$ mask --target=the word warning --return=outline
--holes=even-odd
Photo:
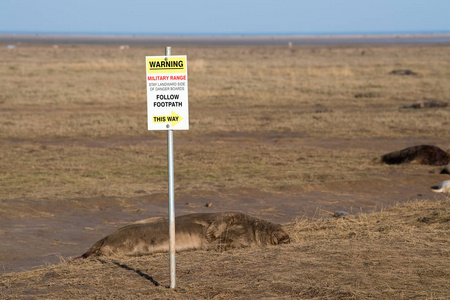
[[[187,69],[187,61],[186,56],[146,56],[147,93],[148,130],[166,130],[170,129],[177,130],[189,130],[188,92]]]

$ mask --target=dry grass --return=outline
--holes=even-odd
[[[188,55],[191,130],[175,133],[178,190],[188,192],[201,186],[205,188],[255,186],[273,192],[285,185],[327,180],[354,180],[365,176],[358,169],[375,156],[383,154],[377,145],[371,149],[325,149],[316,142],[337,139],[363,145],[369,140],[378,140],[384,145],[400,140],[409,143],[431,141],[445,148],[449,147],[450,110],[400,110],[399,107],[425,97],[446,101],[450,92],[449,79],[448,45],[395,46],[297,47],[293,52],[282,46],[174,47],[174,54],[181,53]],[[67,198],[75,192],[85,196],[113,195],[130,196],[137,190],[145,190],[151,193],[161,190],[160,182],[165,182],[165,135],[160,132],[148,132],[146,128],[146,95],[143,62],[144,55],[159,55],[163,48],[138,46],[122,51],[115,46],[23,46],[13,50],[1,47],[0,72],[0,94],[1,180],[0,198],[32,197],[39,199],[52,197]],[[392,69],[413,69],[419,76],[402,76],[388,75]],[[343,169],[327,173],[328,166],[336,160]],[[198,174],[206,174],[209,180]]]
[[[176,49],[177,53],[186,53],[189,58],[190,100],[192,119],[190,135],[198,135],[208,132],[227,131],[256,132],[263,126],[265,131],[307,132],[308,136],[333,137],[368,137],[387,137],[394,138],[410,136],[411,132],[442,138],[438,128],[449,124],[448,114],[441,113],[437,122],[435,113],[399,111],[397,107],[425,97],[445,100],[449,92],[448,81],[450,65],[444,58],[449,49],[445,47],[374,47],[361,56],[362,48],[300,48],[293,52],[277,46],[256,47],[216,47]],[[121,135],[146,135],[145,89],[143,80],[142,59],[146,54],[158,54],[162,50],[153,47],[132,49],[121,51],[111,47],[79,47],[48,49],[32,47],[21,48],[16,51],[2,49],[1,74],[3,118],[2,138],[36,137],[95,137]],[[415,70],[419,76],[397,76],[387,74],[397,68]],[[220,115],[225,108],[227,115]],[[421,123],[415,122],[420,117]]]
[[[190,131],[175,131],[175,177],[177,208],[184,212],[239,210],[262,217],[290,222],[293,216],[300,218],[287,226],[295,240],[291,245],[262,249],[246,249],[227,252],[191,252],[178,254],[178,287],[174,292],[163,287],[169,284],[166,255],[109,261],[86,261],[69,265],[64,263],[26,272],[1,275],[0,294],[6,299],[113,298],[236,298],[365,299],[400,298],[445,299],[450,293],[448,226],[449,201],[431,194],[429,186],[447,178],[437,168],[426,166],[391,166],[372,164],[372,159],[387,152],[418,144],[431,144],[450,149],[450,107],[439,109],[402,109],[398,107],[426,98],[450,102],[450,44],[398,45],[294,46],[293,51],[283,46],[173,46],[172,54],[186,54],[188,58]],[[116,45],[19,45],[12,50],[0,45],[0,235],[0,265],[50,253],[79,254],[101,235],[127,222],[166,213],[161,209],[167,189],[166,133],[147,131],[144,56],[164,54],[161,46],[135,46],[122,50]],[[341,219],[310,219],[306,217],[329,216],[336,208],[349,207],[354,211],[377,210],[396,201],[404,202],[413,198],[425,199],[373,214],[352,215]],[[393,69],[411,69],[417,76],[388,75]],[[214,202],[212,207],[204,208],[205,201]],[[156,288],[149,278],[161,285]]]
[[[177,287],[174,291],[167,288],[169,283],[168,254],[159,254],[147,257],[87,260],[70,264],[64,263],[33,271],[1,275],[0,291],[4,299],[21,299],[28,297],[39,299],[58,299],[67,298],[90,299],[94,298],[147,299],[252,299],[260,298],[287,299],[446,299],[450,293],[450,249],[449,245],[450,203],[449,199],[440,202],[418,201],[404,204],[382,212],[327,219],[312,219],[302,218],[286,226],[294,240],[288,245],[258,249],[243,249],[224,252],[204,251],[177,253]]]

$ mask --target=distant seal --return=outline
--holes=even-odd
[[[429,99],[425,98],[424,99],[417,101],[414,103],[410,105],[401,106],[400,108],[411,108],[415,109],[428,108],[440,108],[447,107],[448,105],[448,103],[441,101],[433,99]]]
[[[430,145],[419,145],[410,147],[397,151],[391,152],[381,156],[381,162],[388,164],[416,163],[418,164],[427,165],[441,166],[449,164],[450,160],[450,154],[436,146]]]
[[[398,70],[393,70],[388,74],[395,75],[417,75],[419,74],[411,70],[407,69],[396,69]]]
[[[444,181],[437,186],[435,186],[431,188],[433,192],[442,193],[450,193],[450,180],[445,180],[447,181]]]
[[[207,250],[211,249],[222,250],[260,245],[274,245],[290,243],[289,235],[282,229],[281,225],[258,219],[242,213],[234,212],[225,212],[223,213],[199,213],[180,216],[175,218],[176,234],[176,251],[203,249]],[[167,218],[156,218],[122,227],[95,243],[91,248],[78,258],[86,258],[90,256],[119,256],[123,255],[134,256],[146,255],[157,252],[165,252],[169,250],[169,224]]]

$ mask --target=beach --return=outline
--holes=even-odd
[[[448,294],[448,195],[432,193],[430,187],[450,178],[441,172],[443,166],[413,164],[389,165],[378,162],[383,154],[416,145],[435,145],[446,151],[450,150],[450,108],[403,108],[426,98],[450,103],[450,37],[446,35],[431,36],[327,37],[148,37],[0,35],[1,178],[0,205],[0,262],[2,281],[0,291],[12,299],[38,294],[44,297],[68,297],[64,290],[87,297],[79,286],[83,286],[95,296],[113,297],[120,294],[121,283],[112,279],[118,271],[124,282],[131,281],[144,299],[147,280],[136,274],[140,270],[165,286],[167,258],[162,254],[144,258],[127,258],[117,263],[131,267],[131,271],[112,262],[85,261],[69,266],[66,262],[82,253],[96,241],[120,227],[145,218],[167,216],[167,144],[165,131],[147,131],[145,56],[164,56],[164,46],[172,46],[172,55],[187,55],[190,130],[174,130],[175,184],[175,209],[177,215],[201,212],[241,211],[272,222],[285,224],[295,238],[290,245],[266,249],[180,254],[180,288],[177,295],[161,288],[148,293],[165,298],[237,298],[241,289],[247,297],[356,298],[415,296],[443,298]],[[112,283],[108,290],[100,286],[91,275],[98,273]],[[403,270],[384,277],[387,269],[392,270],[397,262]],[[345,270],[361,270],[359,283]],[[348,214],[347,219],[332,217],[337,210]],[[392,70],[411,70],[411,75],[392,74]],[[413,255],[410,266],[401,256],[405,254]],[[250,270],[275,277],[259,277],[245,270]],[[375,286],[365,293],[373,273]],[[402,280],[411,274],[415,287]],[[436,222],[416,222],[420,218],[434,218]],[[432,252],[432,261],[427,261],[427,249]],[[240,271],[234,275],[226,264]],[[83,271],[89,280],[79,280]],[[289,256],[289,266],[282,263]],[[315,267],[319,273],[308,273]]]

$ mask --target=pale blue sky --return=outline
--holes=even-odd
[[[145,34],[154,35],[177,34],[187,35],[192,34],[335,34],[358,33],[429,33],[450,32],[450,0],[312,0],[308,1],[280,0],[276,1],[258,0],[251,1],[239,0],[216,1],[196,0],[173,0],[169,1],[135,0],[94,0],[88,1],[76,0],[1,0],[0,5],[0,32],[19,33],[86,33],[121,34]]]

